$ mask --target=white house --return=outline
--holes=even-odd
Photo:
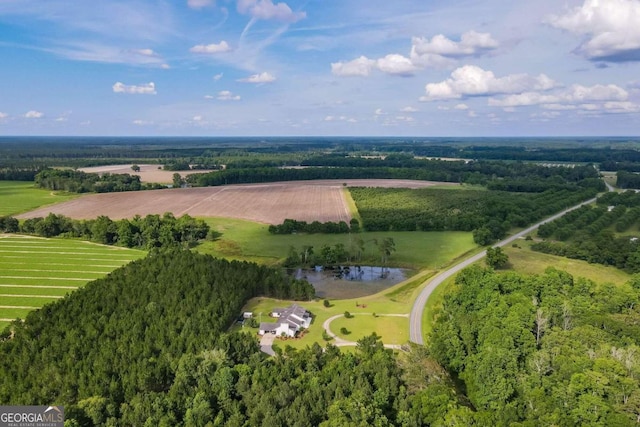
[[[308,328],[311,323],[311,314],[303,308],[295,304],[283,309],[274,309],[270,315],[278,320],[272,323],[264,322],[260,323],[259,334],[262,335],[269,333],[279,336],[285,335],[286,336],[293,337],[298,333],[301,328]]]

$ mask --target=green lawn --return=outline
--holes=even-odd
[[[221,218],[203,218],[214,230],[220,233],[220,238],[213,242],[205,242],[196,249],[201,252],[231,259],[238,259],[273,265],[283,260],[287,255],[291,246],[301,250],[304,245],[311,245],[317,250],[326,244],[332,246],[341,242],[349,251],[351,235],[339,234],[335,235],[317,234],[275,235],[269,234],[267,225],[242,220]],[[363,232],[352,235],[365,241],[365,251],[363,263],[379,264],[379,253],[371,240],[390,237],[394,239],[396,250],[390,257],[389,265],[417,269],[429,268],[434,269],[449,264],[452,260],[476,248],[471,232]]]
[[[79,196],[76,194],[72,194],[60,192],[53,192],[50,190],[36,188],[34,182],[10,181],[0,181],[0,200],[2,200],[2,204],[0,204],[0,216],[5,216],[14,215],[32,210],[39,207],[69,200]]]
[[[52,302],[93,280],[104,276],[115,269],[133,260],[144,256],[146,252],[100,245],[78,240],[48,239],[17,235],[10,235],[0,239],[0,320],[0,329],[8,324],[6,319],[24,318],[31,309],[19,308],[15,307],[40,307],[47,303]]]
[[[377,315],[375,318],[372,314],[359,314],[349,318],[342,316],[331,322],[331,331],[341,338],[350,341],[357,341],[366,336],[370,335],[374,332],[381,337],[383,343],[401,345],[407,343],[409,339],[408,322],[408,318],[404,317],[393,317]],[[346,335],[341,332],[343,326],[350,333]]]

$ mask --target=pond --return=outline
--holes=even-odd
[[[361,297],[374,294],[401,282],[412,275],[412,271],[407,269],[393,268],[374,266],[346,266],[333,269],[325,269],[318,267],[314,269],[304,269],[290,270],[289,273],[298,279],[305,279],[313,285],[319,298],[336,299],[348,299]]]

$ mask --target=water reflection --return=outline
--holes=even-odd
[[[406,269],[393,268],[374,266],[344,266],[331,269],[326,269],[319,267],[312,269],[298,269],[289,271],[295,278],[307,280],[315,287],[317,297],[332,299],[345,299],[361,297],[373,294],[388,288],[404,280],[411,275],[411,271]]]

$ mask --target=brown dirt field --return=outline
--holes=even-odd
[[[91,219],[101,215],[107,216],[114,220],[132,217],[136,215],[160,214],[170,212],[177,216],[185,214],[195,217],[230,217],[270,224],[280,224],[287,218],[310,222],[315,221],[349,221],[351,217],[342,188],[345,183],[349,186],[412,188],[421,188],[443,183],[405,180],[321,180],[238,185],[115,193],[93,194],[58,204],[39,209],[17,216],[22,219],[38,217],[44,217],[51,212],[64,215],[75,219]]]
[[[152,183],[171,184],[173,180],[173,175],[176,171],[167,171],[158,169],[159,165],[139,164],[140,170],[139,172],[134,172],[131,168],[132,164],[127,164],[125,165],[114,165],[80,168],[78,170],[88,173],[96,173],[127,174],[140,176],[141,182]],[[195,170],[191,171],[179,171],[179,172],[183,178],[190,174],[203,173],[212,172],[209,170]]]

